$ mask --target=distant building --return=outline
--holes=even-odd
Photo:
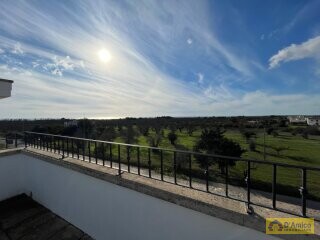
[[[311,126],[320,126],[320,116],[316,117],[308,117],[306,120],[308,125]]]
[[[246,122],[251,125],[256,125],[260,123],[258,120],[250,120]]]
[[[288,119],[291,124],[297,124],[306,123],[307,120],[305,116],[299,115],[297,116],[289,116]]]
[[[78,121],[76,120],[71,120],[69,121],[65,121],[64,123],[64,127],[78,126]]]

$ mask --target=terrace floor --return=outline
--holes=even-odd
[[[61,240],[65,239],[72,240],[88,240],[92,238],[82,231],[55,214],[43,206],[33,200],[25,194],[22,194],[0,202],[0,240],[15,240],[19,239],[23,240],[32,239],[48,239],[52,240],[57,239]]]

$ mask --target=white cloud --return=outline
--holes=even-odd
[[[306,58],[320,58],[320,36],[318,36],[310,39],[300,44],[293,44],[281,50],[276,54],[272,56],[269,60],[269,67],[270,69],[274,68],[278,66],[283,62],[284,63],[286,62],[298,60]]]
[[[54,69],[50,72],[54,75],[62,76],[62,71],[60,69],[56,68]]]
[[[0,48],[0,54],[6,53],[5,52],[4,50]]]
[[[202,84],[204,80],[204,74],[199,72],[198,74],[197,72],[197,75],[198,79],[197,79],[199,84]]]
[[[226,45],[219,41],[208,24],[209,14],[205,2],[192,1],[188,3],[183,1],[176,6],[153,1],[127,2],[134,11],[123,12],[123,5],[116,2],[97,1],[81,1],[74,5],[76,9],[64,8],[59,17],[60,21],[56,21],[54,9],[60,9],[60,5],[55,5],[50,2],[44,4],[52,5],[52,11],[48,12],[29,1],[23,1],[18,4],[11,3],[1,4],[0,16],[4,18],[0,23],[0,42],[7,49],[12,49],[17,39],[27,39],[31,42],[40,42],[41,47],[22,42],[24,54],[28,59],[24,63],[30,66],[17,75],[17,70],[8,65],[0,66],[1,72],[6,78],[15,80],[13,97],[0,102],[0,117],[7,118],[26,117],[30,118],[53,117],[83,117],[84,113],[89,117],[102,117],[151,116],[168,115],[177,116],[254,114],[264,111],[263,97],[273,99],[278,97],[265,94],[248,94],[237,96],[223,86],[211,86],[206,90],[193,88],[185,83],[172,77],[152,62],[148,53],[152,50],[168,61],[174,57],[174,51],[187,40],[184,34],[187,29],[194,38],[193,43],[200,42],[204,45],[198,47],[214,56],[209,63],[218,68],[223,63],[240,75],[250,74],[252,64],[233,53]],[[97,51],[103,48],[112,50],[113,60],[107,64],[102,64],[96,56]],[[288,104],[293,98],[283,98],[282,114],[286,113]],[[272,103],[265,114],[273,112],[273,108],[279,111],[278,104]],[[9,38],[2,36],[1,32],[13,32],[15,37]],[[133,32],[137,31],[135,40],[128,32],[129,27]],[[310,103],[316,104],[320,102],[318,98],[311,98]],[[309,109],[320,109],[319,106],[310,105]],[[72,71],[72,74],[67,74],[62,78],[64,71]],[[142,26],[143,31],[139,32],[137,25]],[[198,81],[204,81],[199,72]],[[165,20],[173,18],[169,25]],[[145,43],[141,49],[141,39]],[[175,11],[179,6],[182,11]],[[302,100],[304,105],[309,100]]]
[[[67,56],[64,58],[58,58],[56,55],[53,60],[56,67],[60,67],[67,70],[73,70],[74,68],[74,64],[70,57],[68,56]]]
[[[52,58],[52,62],[46,63],[47,64],[42,64],[42,68],[46,71],[48,71],[48,70],[54,75],[62,76],[64,71],[67,70],[71,71],[78,67],[84,68],[84,64],[82,60],[78,62],[76,62],[69,57],[71,56],[61,57],[55,56]],[[40,64],[37,62],[33,62],[33,67],[35,68],[39,66]]]
[[[190,46],[193,42],[194,41],[190,38],[189,39],[188,37],[187,42]]]
[[[24,52],[21,47],[21,46],[20,42],[17,42],[14,46],[13,51],[12,49],[12,53],[20,55],[22,55]]]

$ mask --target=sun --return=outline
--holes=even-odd
[[[112,57],[111,53],[106,49],[101,49],[100,51],[99,49],[98,56],[101,61],[106,63],[111,61]]]

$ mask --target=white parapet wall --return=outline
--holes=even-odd
[[[13,81],[4,79],[0,79],[0,99],[2,98],[6,98],[11,96],[12,86]]]
[[[34,199],[65,219],[89,234],[96,239],[112,239],[116,240],[135,239],[164,239],[168,240],[221,239],[278,239],[254,230],[244,227],[213,217],[131,190],[57,165],[46,162],[35,157],[29,156],[22,153],[18,153],[13,155],[0,157],[0,200],[22,193],[32,194]]]

